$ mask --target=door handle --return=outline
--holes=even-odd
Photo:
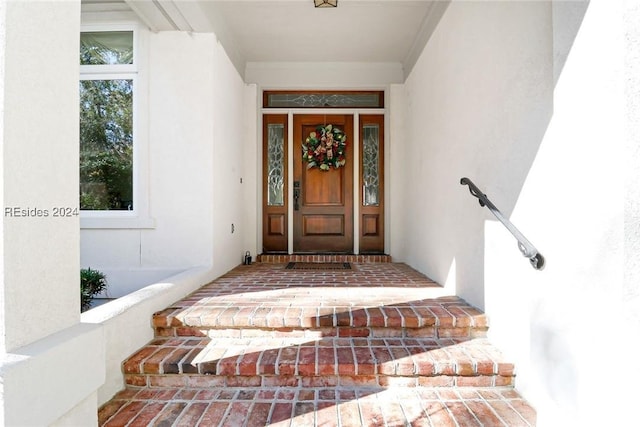
[[[299,210],[299,201],[301,194],[300,182],[295,180],[294,185],[293,195],[294,201],[294,210]]]

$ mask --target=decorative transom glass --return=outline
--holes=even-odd
[[[284,124],[268,124],[268,131],[267,156],[267,167],[268,177],[267,181],[268,189],[268,206],[284,206],[284,200],[285,161],[284,154]]]
[[[325,92],[321,91],[313,92],[284,92],[266,91],[264,95],[264,107],[267,108],[384,108],[384,91],[343,92]]]
[[[362,162],[363,202],[363,206],[379,206],[379,185],[380,183],[379,158],[380,149],[379,144],[379,126],[375,124],[363,126],[363,145]]]

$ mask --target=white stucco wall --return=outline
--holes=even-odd
[[[72,171],[77,169],[78,141],[77,121],[69,118],[78,115],[78,35],[75,27],[79,26],[78,2],[69,2],[57,8],[46,2],[30,2],[26,4],[10,1],[5,6],[4,82],[2,112],[3,117],[2,138],[3,162],[2,176],[3,188],[3,259],[2,278],[3,282],[4,330],[0,340],[7,350],[14,349],[77,323],[79,319],[79,302],[77,293],[60,286],[64,283],[78,283],[78,250],[79,221],[77,216],[54,217],[54,207],[77,207],[78,175]],[[14,207],[28,212],[18,216],[5,212]],[[53,37],[45,38],[37,36],[40,31],[51,32]],[[57,20],[69,27],[59,31]],[[61,190],[52,193],[49,185]],[[15,307],[30,307],[29,312]],[[70,46],[64,50],[58,46]]]
[[[243,153],[249,127],[255,128],[255,109],[250,127],[244,110],[245,86],[213,34],[191,34],[176,32],[148,33],[141,29],[142,38],[148,41],[143,45],[140,86],[144,91],[138,117],[149,128],[140,130],[143,136],[148,138],[139,157],[141,164],[148,168],[148,175],[142,174],[147,192],[139,195],[149,203],[149,214],[154,227],[122,229],[82,229],[82,266],[100,269],[107,274],[109,282],[108,296],[119,297],[173,274],[195,266],[213,265],[219,275],[240,263],[245,244],[242,236],[245,231],[242,193],[247,186],[239,184],[245,164]],[[235,231],[231,235],[231,223]]]
[[[406,100],[405,116],[391,121],[404,123],[404,134],[393,142],[404,141],[407,169],[404,204],[407,214],[396,225],[404,243],[403,259],[433,278],[456,289],[458,295],[485,309],[491,320],[490,338],[515,361],[518,372],[517,386],[537,409],[539,426],[594,425],[629,425],[634,421],[630,399],[628,384],[636,384],[639,376],[623,362],[639,358],[630,341],[639,334],[637,265],[639,245],[637,196],[639,183],[637,138],[638,38],[637,24],[640,12],[636,2],[452,2],[405,85],[394,87],[392,93]],[[544,271],[534,271],[519,252],[512,236],[457,183],[462,176],[470,177],[541,251],[548,261]]]
[[[512,215],[514,222],[528,224],[547,259],[547,268],[540,274],[516,265],[504,239],[493,224],[486,223],[486,262],[487,309],[492,311],[497,324],[491,337],[518,359],[520,371],[519,385],[537,406],[541,425],[632,425],[636,418],[631,395],[610,393],[605,390],[629,390],[629,384],[636,384],[640,376],[634,369],[615,372],[623,365],[610,364],[611,360],[638,360],[638,351],[633,338],[640,334],[637,311],[640,282],[625,280],[625,272],[632,277],[638,273],[634,260],[639,259],[637,224],[638,212],[632,209],[638,189],[637,151],[624,149],[637,145],[637,140],[625,139],[625,129],[637,128],[639,118],[630,114],[626,107],[638,94],[625,85],[623,70],[625,63],[624,22],[633,23],[628,29],[636,27],[639,14],[623,16],[622,2],[591,1],[589,6],[558,2],[553,5],[554,41],[564,41],[577,16],[584,18],[572,36],[573,45],[554,43],[555,69],[560,70],[554,92],[554,113]],[[635,46],[627,46],[627,52],[638,51],[637,38]],[[567,56],[563,66],[557,59]],[[526,325],[525,333],[517,332]]]
[[[636,327],[640,322],[640,263],[640,143],[640,99],[637,95],[640,91],[640,28],[637,24],[640,20],[640,1],[634,1],[625,3],[623,28],[625,32],[624,60],[625,102],[625,144],[624,148],[625,210],[624,227],[625,233],[624,252],[625,274],[624,278],[623,299],[625,306],[624,313]]]
[[[405,170],[404,164],[407,160],[405,149],[408,145],[405,132],[407,115],[407,99],[404,85],[395,85],[390,85],[388,97],[389,103],[389,133],[391,137],[389,143],[389,155],[390,163],[387,169],[392,172],[386,175],[386,188],[390,190],[385,195],[390,213],[387,218],[390,240],[387,244],[394,261],[407,261],[409,248],[405,240],[408,230],[405,226],[414,226],[418,224],[407,224],[405,216],[408,212],[403,208],[407,205],[407,198],[411,198],[417,186],[408,186],[408,181],[401,171]]]
[[[103,341],[105,356],[104,368],[105,376],[104,382],[98,390],[97,401],[98,407],[112,398],[116,393],[124,388],[124,378],[122,370],[122,362],[132,354],[153,339],[154,332],[150,325],[150,320],[155,312],[162,310],[215,278],[215,274],[210,267],[196,267],[171,277],[167,277],[149,286],[85,312],[81,316],[82,322],[87,324],[100,325],[104,328]]]
[[[177,268],[194,265],[210,264],[212,255],[208,243],[213,237],[210,222],[212,208],[209,203],[214,186],[211,176],[215,141],[213,137],[214,109],[217,102],[212,95],[215,79],[219,78],[214,62],[215,35],[211,34],[190,34],[174,32],[160,32],[149,36],[149,162],[151,173],[149,196],[152,216],[156,219],[156,229],[142,231],[140,239],[140,262],[142,266],[152,266],[158,268]]]
[[[546,2],[454,2],[448,8],[404,86],[394,90],[399,98],[398,104],[405,104],[403,135],[392,135],[392,147],[403,145],[405,175],[392,172],[393,180],[399,175],[405,182],[393,184],[406,190],[403,205],[393,204],[392,218],[401,236],[402,258],[475,305],[484,307],[484,222],[492,217],[459,183],[461,177],[469,177],[492,197],[494,202],[508,216],[512,210],[552,112],[551,8]],[[399,111],[391,110],[392,123],[402,119],[392,118]],[[527,223],[518,225],[526,235]]]
[[[0,425],[13,426],[35,426],[64,425],[59,419],[75,420],[67,425],[89,426],[97,424],[97,390],[105,380],[105,351],[102,326],[98,325],[77,324],[3,355],[0,359],[0,381],[2,388],[0,395],[1,412]]]
[[[245,95],[245,85],[220,44],[216,44],[214,52],[214,83],[211,95],[214,102],[212,117],[213,134],[212,171],[211,177],[213,185],[212,198],[207,200],[213,212],[211,219],[213,238],[209,240],[213,254],[213,267],[221,274],[241,263],[245,248],[244,233],[254,233],[250,226],[244,223],[245,218],[244,209],[255,209],[255,205],[244,206],[244,194],[248,185],[244,184],[244,174],[247,161],[244,156],[247,131],[254,127],[256,120],[248,125],[244,107]],[[239,181],[243,177],[243,184]]]
[[[248,83],[245,87],[243,119],[244,139],[244,169],[242,180],[244,214],[243,227],[244,242],[241,250],[249,251],[253,261],[257,260],[256,255],[260,253],[258,249],[258,238],[261,234],[260,224],[262,220],[258,215],[257,206],[261,206],[261,185],[262,159],[261,155],[262,147],[260,143],[262,134],[258,130],[258,115],[259,97],[257,85]]]
[[[3,215],[0,230],[2,253],[0,263],[0,425],[17,426],[71,425],[93,425],[97,423],[97,391],[105,376],[102,326],[80,324],[79,283],[79,220],[77,216],[55,217],[57,208],[78,208],[78,68],[80,0],[63,2],[9,1],[0,3],[0,132]]]
[[[315,63],[307,62],[301,62],[295,63],[285,62],[259,63],[251,62],[246,64],[245,73],[245,82],[258,84],[265,88],[306,88],[315,89],[324,87],[335,88],[367,88],[385,86],[392,83],[401,83],[404,79],[402,65],[398,63],[360,63],[356,62],[350,63],[324,62]]]

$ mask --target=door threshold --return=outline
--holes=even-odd
[[[392,258],[390,255],[380,254],[366,255],[344,254],[330,254],[325,253],[321,254],[261,254],[257,256],[257,262],[266,263],[278,263],[301,262],[316,262],[320,263],[329,262],[341,262],[364,263],[383,263],[392,262]]]

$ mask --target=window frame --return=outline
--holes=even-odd
[[[146,81],[144,73],[143,58],[141,52],[146,44],[144,33],[138,24],[129,23],[125,24],[98,24],[82,25],[79,32],[100,32],[133,31],[133,64],[79,65],[79,82],[85,80],[131,80],[133,97],[133,153],[132,178],[133,210],[80,210],[80,221],[82,229],[121,228],[155,228],[155,222],[149,215],[148,188],[148,156],[142,157],[142,154],[147,152],[148,144],[148,137],[146,133],[146,127],[147,116],[144,112],[148,102],[146,96]]]

